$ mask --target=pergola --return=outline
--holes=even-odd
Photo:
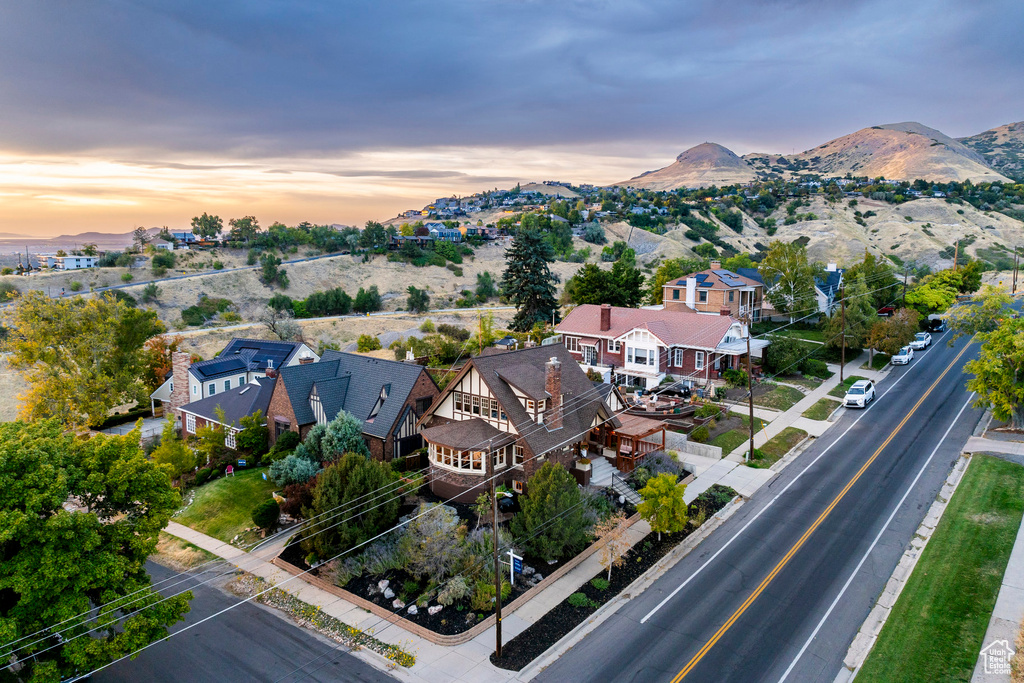
[[[616,466],[619,471],[626,473],[630,472],[635,468],[637,460],[650,452],[665,449],[665,427],[662,421],[623,413],[619,418],[620,426],[611,430],[611,435],[615,438],[616,446]],[[654,436],[660,433],[660,439],[652,441],[647,438]]]

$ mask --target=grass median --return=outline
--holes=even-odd
[[[841,399],[844,398],[849,388],[857,381],[867,379],[863,377],[854,375],[846,377],[842,383],[838,385],[828,392],[828,396],[833,396]]]
[[[827,420],[832,413],[840,404],[840,402],[827,398],[822,398],[809,408],[802,413],[802,416],[809,419],[821,421]]]
[[[878,640],[857,677],[857,681],[901,682],[970,681],[973,672],[1024,512],[1024,467],[990,456],[976,455],[887,620]]]

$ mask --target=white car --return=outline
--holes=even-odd
[[[856,407],[865,408],[875,397],[875,392],[873,384],[870,380],[859,380],[850,387],[843,401],[843,405],[847,407]]]
[[[914,340],[910,341],[909,347],[915,350],[923,350],[932,344],[932,338],[930,334],[926,332],[920,332],[915,335]]]
[[[894,365],[905,365],[910,363],[914,356],[914,351],[910,346],[902,347],[899,352],[891,358],[891,363]]]

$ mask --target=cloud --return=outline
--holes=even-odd
[[[867,125],[911,118],[959,136],[1022,117],[1024,94],[1006,84],[1020,82],[1022,54],[1016,30],[1024,21],[1024,5],[1012,2],[965,3],[942,0],[922,9],[895,11],[891,3],[863,0],[847,3],[649,0],[633,3],[598,1],[527,2],[498,0],[438,0],[434,2],[332,3],[250,1],[96,0],[85,4],[39,0],[0,6],[0,77],[6,93],[0,104],[0,148],[43,153],[113,149],[183,153],[214,153],[240,160],[279,155],[334,155],[374,147],[575,145],[617,141],[660,142],[678,149],[708,138],[743,148],[805,146]]]

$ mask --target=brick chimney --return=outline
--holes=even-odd
[[[548,430],[562,429],[563,424],[561,374],[561,364],[557,357],[551,357],[545,366],[545,390],[549,394],[548,409],[545,414],[545,420]]]
[[[190,402],[188,372],[191,365],[191,355],[186,352],[172,352],[172,376],[173,388],[168,406],[177,419],[181,417],[178,409]]]
[[[611,324],[611,304],[602,304],[600,310],[600,331],[606,331],[610,330]]]
[[[304,356],[299,358],[298,363],[301,365],[311,364],[314,362],[314,358],[311,356]]]
[[[709,264],[710,269],[713,270],[717,270],[721,269],[721,261],[719,260],[711,260]]]
[[[723,306],[720,310],[720,315],[725,316],[730,316],[731,314],[731,310],[727,307]]]

